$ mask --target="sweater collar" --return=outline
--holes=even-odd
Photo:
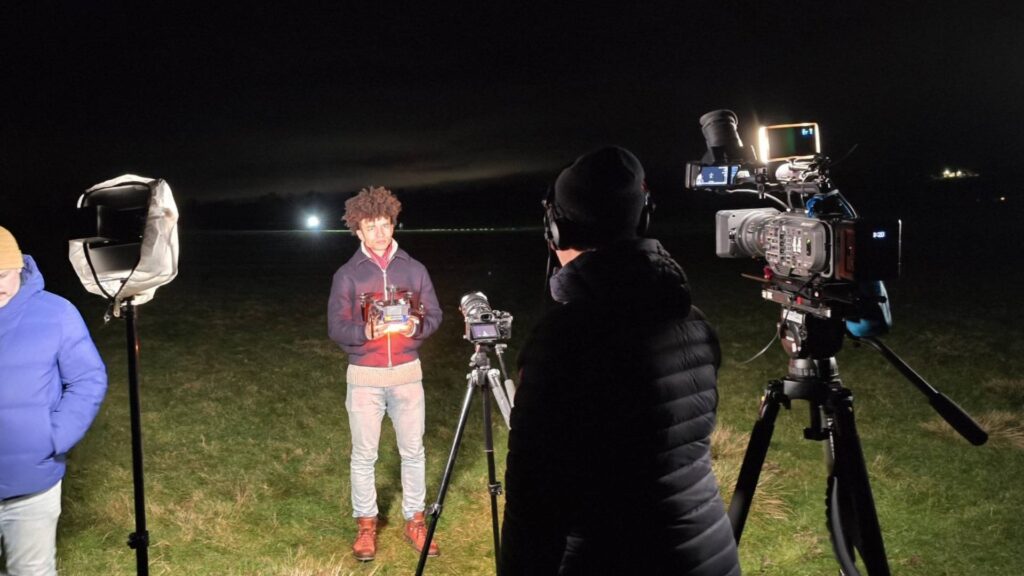
[[[360,241],[360,251],[371,261],[377,264],[382,270],[387,268],[387,265],[398,255],[399,249],[398,242],[393,238],[384,256],[378,256],[367,248],[365,244]]]

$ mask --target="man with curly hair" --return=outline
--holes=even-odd
[[[424,340],[436,331],[442,319],[442,312],[426,268],[398,246],[392,235],[402,204],[385,187],[368,187],[346,201],[344,221],[360,240],[359,250],[334,274],[328,305],[328,334],[348,355],[346,402],[352,441],[350,473],[353,514],[357,523],[357,536],[352,548],[357,560],[369,561],[375,558],[378,509],[374,467],[377,459],[382,420],[386,412],[392,421],[401,458],[402,510],[405,521],[404,536],[418,552],[422,550],[426,535],[425,515],[425,453],[423,439],[425,424],[425,407],[421,367],[417,351]],[[413,312],[405,321],[383,323],[378,315],[368,314],[368,303],[385,301],[393,294],[405,294]],[[438,556],[436,539],[431,542],[427,555]]]

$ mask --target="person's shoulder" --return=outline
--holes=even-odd
[[[395,259],[400,259],[406,262],[409,267],[413,269],[426,271],[426,266],[422,262],[411,256],[408,252],[401,248],[399,248],[395,254]]]
[[[41,290],[33,295],[30,301],[30,314],[48,316],[54,319],[60,319],[71,318],[80,319],[81,315],[76,306],[64,297],[45,290]]]
[[[77,308],[68,300],[61,296],[46,290],[41,290],[33,297],[37,304],[37,305],[44,306],[60,310],[72,309],[77,311]]]
[[[335,273],[336,276],[350,273],[361,264],[369,261],[369,257],[358,248],[347,261],[339,267]]]
[[[534,328],[536,332],[555,338],[571,340],[576,342],[597,336],[602,333],[601,324],[604,315],[594,306],[588,303],[580,302],[571,302],[566,304],[559,304],[545,312]]]

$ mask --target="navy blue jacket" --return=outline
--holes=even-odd
[[[345,350],[351,364],[373,367],[387,367],[400,365],[418,359],[418,349],[424,340],[436,331],[442,321],[442,311],[427,270],[422,264],[396,245],[396,252],[384,270],[364,251],[362,243],[354,255],[334,273],[328,305],[328,331],[330,338]],[[411,291],[424,308],[424,314],[419,327],[411,338],[396,333],[371,341],[366,338],[359,298],[362,293],[384,294],[386,285],[395,286],[402,291]]]
[[[546,314],[531,333],[519,356],[520,381],[512,413],[506,474],[507,493],[501,551],[505,576],[561,574],[659,574],[719,576],[740,574],[736,547],[711,466],[710,437],[715,425],[719,348],[716,334],[691,302],[683,271],[656,240],[627,240],[577,257],[552,278],[552,295],[563,304]]]
[[[64,476],[66,453],[82,438],[96,415],[106,392],[107,378],[105,368],[80,314],[67,300],[43,290],[44,281],[32,258],[25,255],[21,289],[0,311],[0,499],[36,493],[50,488]]]

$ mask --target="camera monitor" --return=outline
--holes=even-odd
[[[725,165],[721,166],[702,166],[696,176],[694,185],[698,187],[726,187],[734,183],[737,173],[739,169],[739,165]]]
[[[759,157],[765,163],[775,161],[805,158],[811,158],[820,153],[820,135],[817,123],[798,123],[781,125],[761,126],[758,133],[759,149]]]
[[[495,339],[499,339],[499,335],[497,323],[493,322],[486,323],[479,323],[469,324],[470,340],[475,341]]]

